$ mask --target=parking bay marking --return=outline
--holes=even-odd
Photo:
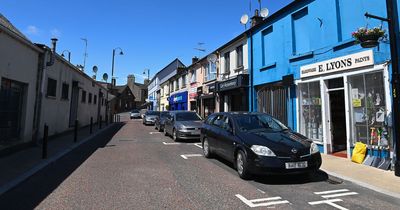
[[[194,145],[202,149],[203,147],[202,148],[201,143],[194,143]]]
[[[184,159],[188,159],[190,157],[199,157],[204,155],[201,154],[187,154],[183,155],[179,155]]]
[[[290,203],[289,201],[285,200],[280,200],[283,198],[279,197],[274,197],[255,199],[249,200],[247,199],[243,196],[239,194],[234,195],[241,200],[241,201],[247,205],[252,208],[257,207],[267,206],[271,206],[281,204],[286,204]]]
[[[321,197],[326,199],[329,198],[341,197],[351,195],[355,195],[359,193],[355,192],[349,192],[349,190],[347,189],[341,189],[337,190],[334,190],[318,192],[314,192],[314,194],[319,195],[321,195]],[[325,200],[319,201],[307,202],[311,205],[315,205],[326,204],[341,210],[347,210],[347,209],[335,203],[336,202],[344,201],[341,199],[328,199],[330,200]]]
[[[164,145],[178,145],[182,143],[178,143],[174,142],[174,143],[163,142]]]
[[[150,135],[162,133],[160,132],[149,132]]]

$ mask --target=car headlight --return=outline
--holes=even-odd
[[[256,154],[262,156],[267,156],[272,157],[276,156],[272,150],[265,146],[256,145],[252,145],[254,146],[251,146],[251,150]]]
[[[313,154],[314,154],[319,152],[319,148],[317,144],[313,143],[311,143],[310,149],[310,153]]]

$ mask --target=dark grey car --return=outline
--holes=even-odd
[[[169,111],[161,111],[159,116],[156,118],[155,123],[155,129],[161,132],[162,131],[163,131],[165,125],[165,121],[169,115]]]
[[[146,111],[146,112],[143,117],[143,124],[148,125],[154,125],[155,121],[157,116],[159,116],[160,112],[156,111]]]
[[[202,125],[201,117],[195,112],[183,111],[171,111],[170,114],[165,121],[164,132],[165,135],[171,135],[174,141],[178,141],[181,139],[199,139],[200,137],[200,132]]]

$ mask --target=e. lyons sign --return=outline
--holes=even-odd
[[[320,75],[324,74],[333,73],[340,71],[344,71],[350,69],[358,68],[372,65],[374,64],[373,51],[371,50],[361,52],[325,61],[304,66],[300,67],[300,77],[303,78],[307,77]]]

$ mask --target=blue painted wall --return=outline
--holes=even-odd
[[[283,76],[293,74],[295,79],[300,79],[300,67],[305,65],[322,61],[366,50],[362,48],[357,44],[353,44],[354,39],[351,37],[351,33],[360,27],[368,27],[370,28],[382,25],[383,29],[388,29],[387,23],[372,19],[368,19],[363,15],[367,12],[382,17],[386,17],[386,7],[385,0],[305,0],[303,1],[296,1],[266,19],[261,27],[248,31],[250,82],[251,86],[250,91],[249,103],[252,111],[257,110],[257,100],[255,86],[281,81]],[[390,59],[390,54],[389,41],[379,43],[379,47],[373,48],[375,63],[381,64]],[[292,87],[291,91],[295,98],[288,98],[288,123],[290,127],[295,128],[296,124],[295,95],[296,91]]]

